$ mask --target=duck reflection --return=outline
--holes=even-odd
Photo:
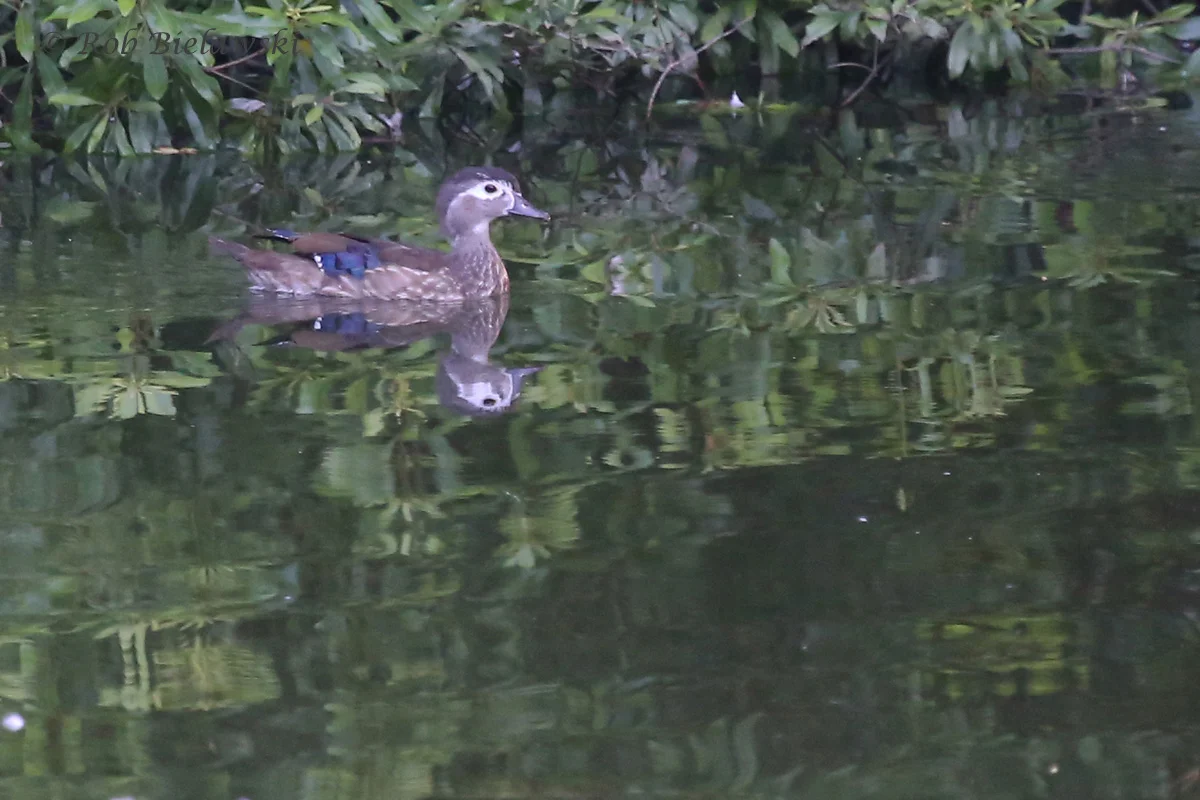
[[[449,335],[451,348],[440,356],[435,381],[438,400],[443,406],[458,413],[475,416],[499,415],[511,409],[520,395],[525,379],[539,371],[540,367],[508,368],[490,363],[489,354],[498,337],[508,312],[509,300],[507,294],[450,304],[424,301],[380,301],[333,298],[256,295],[250,299],[243,314],[218,328],[209,339],[213,341],[231,341],[246,324],[277,326],[284,329],[263,345],[296,347],[325,352],[341,352],[362,349],[388,349],[404,347],[435,335]]]

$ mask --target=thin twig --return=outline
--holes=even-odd
[[[1128,46],[1128,49],[1140,54],[1146,58],[1154,61],[1174,63],[1181,63],[1179,59],[1157,53],[1141,46]]]
[[[261,49],[252,52],[232,61],[222,64],[203,68],[206,72],[218,74],[225,70],[243,63],[264,53],[266,49]]]
[[[827,66],[828,70],[853,67],[868,71],[872,69],[866,65],[855,62],[838,62]]]
[[[208,67],[204,67],[204,71],[214,75],[219,78],[235,83],[257,94],[261,92],[251,85],[224,73],[224,71],[261,55],[265,52],[265,48],[247,54],[239,58],[224,64]]]
[[[875,40],[872,65],[868,74],[862,83],[841,105],[842,108],[849,106],[867,87],[874,79],[878,73],[879,59],[879,41]]]
[[[700,46],[690,53],[671,61],[660,75],[655,84],[647,104],[646,119],[650,118],[656,97],[666,77],[688,58],[704,52],[716,44],[739,30],[753,18],[744,18],[731,28],[723,32]]]
[[[1052,55],[1092,54],[1114,51],[1118,49],[1111,46],[1089,46],[1087,47],[1053,48],[1046,48],[1041,51],[1045,54]]]
[[[1127,50],[1141,54],[1145,58],[1160,62],[1180,63],[1178,59],[1160,54],[1140,46],[1120,44],[1116,45],[1108,45],[1065,48],[1045,48],[1041,52],[1048,55],[1094,54],[1108,52],[1120,52]]]
[[[215,77],[235,83],[257,94],[261,94],[261,90],[253,86],[238,79],[220,72],[214,72]]]
[[[635,55],[634,51],[629,47],[624,45],[616,46],[605,44],[598,41],[588,41],[586,46],[590,49],[602,51],[622,53],[630,56]],[[571,46],[573,51],[575,39],[567,34],[560,32],[556,32],[556,37],[566,39]]]

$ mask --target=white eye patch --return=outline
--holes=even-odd
[[[498,409],[505,408],[511,403],[513,391],[511,377],[507,376],[507,380],[498,382],[486,381],[479,381],[461,384],[457,387],[459,396],[474,407],[485,409]]]
[[[511,196],[511,187],[507,182],[501,181],[484,181],[473,186],[464,193],[478,199],[491,200],[506,194]]]

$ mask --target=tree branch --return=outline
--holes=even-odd
[[[840,107],[844,108],[850,105],[867,87],[874,79],[878,73],[879,61],[879,42],[877,39],[874,46],[872,65],[867,76],[859,87],[842,103]]]
[[[222,64],[204,68],[204,71],[218,74],[225,70],[250,60],[264,53],[265,49],[261,49],[252,52],[232,61]]]
[[[1141,46],[1120,44],[1110,44],[1110,45],[1064,48],[1044,48],[1041,52],[1048,55],[1096,54],[1107,52],[1120,52],[1127,50],[1137,53],[1150,60],[1158,62],[1180,63],[1178,59],[1155,52]]]
[[[732,27],[706,42],[692,52],[671,61],[660,75],[655,84],[647,104],[646,119],[650,118],[656,97],[666,77],[689,57],[698,55],[739,30],[753,18],[745,18]]]

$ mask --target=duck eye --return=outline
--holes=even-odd
[[[498,191],[498,187],[494,184],[489,183],[484,186],[485,193],[490,194],[496,194]]]

